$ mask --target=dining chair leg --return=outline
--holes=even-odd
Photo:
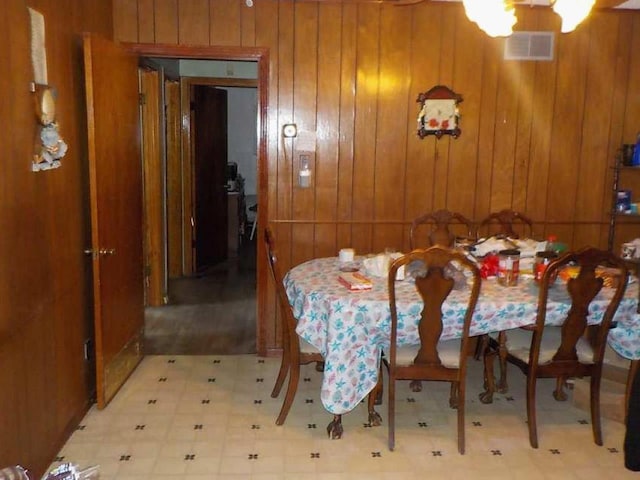
[[[388,447],[390,451],[393,451],[395,447],[395,379],[390,376],[389,379],[389,384],[388,391],[389,389],[388,406]]]
[[[627,380],[625,391],[625,423],[628,414],[629,404],[631,392],[631,388],[636,374],[640,365],[640,360],[631,360]],[[639,307],[640,309],[640,302]]]
[[[603,445],[601,424],[600,407],[600,383],[601,373],[591,376],[590,387],[590,402],[591,418],[594,441],[597,445],[601,446]]]
[[[532,448],[538,448],[537,428],[536,417],[536,407],[535,403],[536,391],[536,384],[537,378],[530,374],[527,379],[526,396],[527,394],[527,417],[529,434],[530,444]]]
[[[277,418],[276,423],[278,425],[282,425],[285,421],[291,406],[295,397],[296,392],[298,384],[300,372],[300,365],[298,363],[290,365],[289,373],[289,380],[286,393],[281,410]]]
[[[460,454],[465,454],[465,386],[465,381],[458,382],[457,393],[457,414],[458,446],[458,450]]]
[[[280,367],[271,395],[272,398],[276,398],[280,393],[283,384],[288,372],[289,368],[289,362],[285,354],[283,353]]]

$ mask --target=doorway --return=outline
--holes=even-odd
[[[256,189],[254,198],[256,205],[261,197],[265,195],[263,189],[266,185],[263,176],[266,151],[265,138],[266,133],[260,129],[260,125],[264,125],[264,120],[266,113],[266,90],[265,86],[266,78],[266,64],[263,57],[264,52],[259,49],[247,49],[253,52],[246,55],[250,60],[257,64],[257,69],[259,73],[258,77],[251,86],[254,92],[255,102],[254,106],[255,110],[255,123],[252,131],[257,133],[254,145],[257,145],[257,150],[254,155],[254,159],[255,169],[253,173],[255,180]],[[247,302],[245,299],[241,301],[238,292],[233,292],[227,291],[222,296],[228,299],[232,302],[242,303],[244,307],[244,313],[238,313],[238,316],[247,317],[246,307],[249,307],[252,311],[250,316],[256,319],[252,327],[253,333],[258,338],[260,330],[257,319],[258,303],[255,298],[256,294],[256,285],[260,282],[256,280],[260,273],[260,268],[254,266],[252,279],[254,291],[253,298],[253,302]],[[215,270],[216,264],[225,263],[226,262],[204,261],[200,264],[197,263],[198,254],[196,252],[195,260],[183,262],[183,280],[197,278],[202,271]],[[245,255],[248,250],[243,250],[242,260],[233,268],[227,270],[225,283],[238,286],[243,283],[237,281],[238,271],[245,270],[247,257],[253,257],[255,263],[256,251],[260,246],[255,244],[255,239],[249,251],[249,255]],[[139,54],[155,58],[161,50],[163,55],[157,58],[167,59],[173,57],[170,47],[164,47],[160,48],[156,46],[135,45],[131,47]],[[195,48],[197,55],[191,56],[185,58],[205,58],[212,59],[216,57],[213,51],[216,48]],[[249,230],[249,225],[245,224],[243,232],[245,239]],[[185,247],[184,252],[189,250],[189,242],[185,242],[183,237],[182,242]],[[181,297],[180,301],[182,308],[187,305],[184,297]],[[210,311],[209,317],[218,317],[217,313]],[[203,50],[207,50],[207,57],[201,56]],[[185,223],[191,224],[191,218],[186,218]],[[182,54],[186,48],[182,47],[178,49]],[[252,50],[258,50],[262,53],[258,55]],[[260,345],[260,340],[256,337],[256,344]],[[188,187],[193,187],[188,185],[189,180],[184,180]],[[218,285],[218,291],[225,290]],[[227,304],[225,310],[229,311],[229,304]],[[196,204],[192,204],[192,208],[197,208]],[[242,55],[238,54],[233,56],[236,58]],[[184,88],[180,94],[184,96]],[[185,145],[183,140],[182,144],[183,150]],[[228,277],[234,276],[233,281]],[[237,88],[233,84],[230,88]],[[266,199],[261,203],[266,204]],[[257,347],[258,353],[261,347]],[[237,80],[231,79],[232,83]],[[195,182],[195,177],[191,177]],[[260,221],[257,217],[255,221]],[[246,287],[244,291],[246,294]]]

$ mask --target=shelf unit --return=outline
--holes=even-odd
[[[628,172],[634,172],[637,176],[637,184],[638,188],[633,190],[638,194],[640,193],[640,166],[627,166],[622,164],[622,158],[621,153],[617,154],[613,170],[614,170],[612,192],[612,201],[610,217],[608,241],[608,249],[612,252],[614,248],[615,234],[618,221],[621,218],[628,218],[637,221],[640,219],[640,213],[628,213],[617,211],[617,193],[620,188],[621,175]]]

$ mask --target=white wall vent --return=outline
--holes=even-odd
[[[505,44],[504,57],[505,60],[532,60],[552,61],[554,53],[554,32],[518,31],[506,38]]]

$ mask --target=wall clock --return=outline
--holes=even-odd
[[[456,93],[444,85],[439,85],[432,88],[427,92],[419,94],[417,101],[421,106],[418,117],[418,135],[421,139],[429,135],[435,135],[438,139],[447,134],[456,139],[461,133],[459,126],[459,120],[460,116],[459,112],[458,105],[462,100],[462,96]]]

